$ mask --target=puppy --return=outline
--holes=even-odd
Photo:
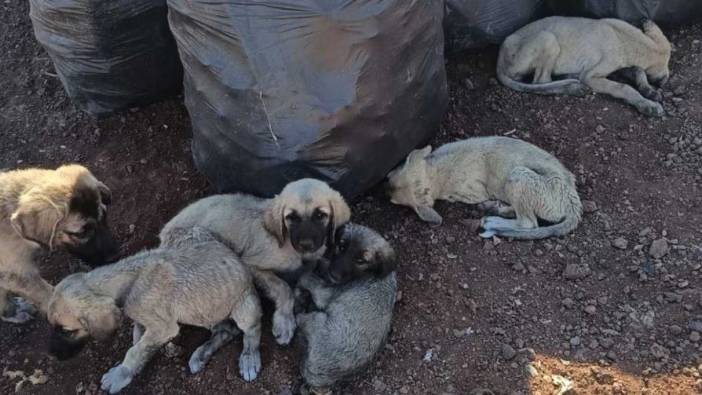
[[[104,263],[117,253],[117,247],[107,225],[107,207],[111,201],[111,191],[84,167],[77,165],[67,165],[54,170],[35,169],[19,170],[0,173],[0,317],[5,321],[20,323],[30,320],[32,307],[18,298],[7,298],[9,293],[17,294],[34,303],[42,313],[46,312],[47,304],[53,287],[41,277],[34,256],[42,249],[50,250],[62,248],[92,264]]]
[[[444,145],[432,153],[430,146],[410,152],[405,163],[388,175],[389,192],[392,203],[412,207],[422,220],[434,224],[441,224],[442,218],[432,207],[436,199],[476,204],[492,200],[504,202],[511,206],[503,209],[500,214],[517,219],[507,219],[497,216],[484,217],[481,221],[482,237],[489,238],[495,235],[520,239],[536,239],[565,235],[576,228],[581,218],[582,205],[575,186],[575,177],[553,156],[537,147],[521,140],[504,137],[477,137]],[[555,224],[549,226],[539,227],[538,218]]]
[[[164,226],[164,233],[175,227],[184,228],[198,226],[208,229],[233,250],[250,269],[256,283],[275,304],[276,308],[273,318],[273,333],[278,344],[288,344],[292,338],[296,327],[294,315],[294,296],[291,288],[279,275],[299,270],[302,266],[302,259],[315,260],[322,256],[328,243],[333,240],[336,229],[350,220],[350,209],[340,194],[321,181],[308,178],[288,184],[274,199],[264,199],[242,194],[218,195],[199,200],[184,209]]]
[[[179,333],[179,323],[213,329],[213,338],[207,343],[216,342],[220,336],[236,334],[236,329],[228,320],[232,319],[244,333],[243,348],[239,361],[240,374],[247,381],[254,380],[261,367],[259,350],[261,309],[251,274],[232,251],[205,229],[194,227],[186,229],[173,228],[161,235],[163,242],[159,248],[141,253],[87,273],[78,273],[67,277],[57,285],[49,303],[48,320],[53,325],[49,351],[60,359],[66,359],[76,355],[91,337],[101,340],[109,338],[119,325],[123,314],[134,321],[134,342],[121,364],[109,370],[102,378],[102,389],[113,394],[127,386],[158,349]],[[204,355],[200,346],[191,358],[190,365],[193,372],[199,371],[211,355]]]
[[[296,319],[306,346],[301,371],[306,383],[315,394],[329,392],[332,385],[338,381],[346,379],[366,367],[383,345],[390,331],[394,306],[396,299],[397,284],[395,272],[396,261],[394,251],[387,241],[374,231],[361,225],[347,224],[339,233],[336,253],[319,261],[318,274],[310,273],[302,276],[295,291],[299,294],[309,292],[313,305],[311,312],[297,314]]]
[[[658,102],[662,96],[649,84],[649,80],[662,85],[669,77],[669,63],[671,52],[671,45],[657,25],[650,20],[643,22],[643,31],[618,19],[591,19],[571,17],[548,17],[525,26],[508,37],[502,44],[498,58],[497,77],[505,86],[518,91],[545,94],[561,94],[584,95],[587,87],[598,93],[604,93],[623,100],[648,116],[662,116],[665,112]],[[627,69],[639,91],[630,86],[607,79],[609,75],[619,70]],[[521,78],[533,73],[533,84],[519,82]],[[554,75],[570,76],[567,80],[551,81]]]

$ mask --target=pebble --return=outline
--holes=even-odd
[[[585,312],[590,315],[594,315],[596,312],[596,307],[593,305],[589,305],[584,308],[584,310]]]
[[[511,346],[509,344],[503,343],[501,347],[501,355],[503,359],[507,360],[511,360],[515,357],[517,353],[515,349]]]
[[[565,308],[570,309],[573,307],[575,302],[570,298],[566,298],[562,300],[562,303]]]
[[[671,325],[669,328],[671,333],[676,336],[681,334],[682,332],[682,328],[679,326],[675,325]]]
[[[569,342],[572,347],[578,347],[581,343],[581,338],[578,336],[573,336],[569,341]]]
[[[597,211],[598,209],[596,202],[588,200],[583,200],[582,203],[583,212],[587,214],[593,213]]]
[[[563,274],[566,279],[571,280],[576,280],[581,279],[586,277],[590,274],[590,270],[587,265],[583,265],[571,263],[565,267]]]
[[[625,238],[621,237],[617,237],[619,238],[615,238],[612,242],[612,246],[618,249],[624,250],[626,249],[628,245],[628,241]]]
[[[699,342],[701,337],[700,333],[696,331],[692,331],[689,336],[690,341],[694,342],[695,343]]]
[[[649,255],[655,259],[659,259],[663,257],[668,254],[670,248],[666,239],[658,239],[653,241],[649,249]]]

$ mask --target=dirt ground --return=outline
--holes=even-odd
[[[667,31],[674,45],[671,82],[665,91],[666,118],[647,119],[625,105],[606,97],[590,95],[585,98],[539,97],[511,92],[494,81],[495,48],[449,59],[450,107],[433,145],[471,136],[506,135],[522,138],[553,152],[577,175],[581,197],[587,201],[585,218],[575,233],[563,238],[535,242],[481,241],[475,229],[480,213],[466,205],[437,204],[446,222],[438,229],[425,226],[407,209],[390,205],[377,189],[353,204],[354,220],[380,230],[398,250],[401,294],[389,343],[366,373],[337,389],[347,394],[466,394],[477,388],[488,388],[499,394],[552,394],[571,381],[573,394],[693,394],[702,392],[702,231],[702,26]],[[79,162],[88,166],[115,192],[110,220],[126,255],[154,245],[159,228],[184,205],[209,193],[207,182],[194,171],[189,150],[189,122],[181,97],[96,120],[72,107],[55,75],[50,60],[33,38],[26,1],[5,1],[0,10],[0,169]],[[299,344],[283,348],[274,343],[267,320],[262,345],[263,369],[257,381],[248,385],[237,376],[238,341],[219,352],[203,373],[192,377],[187,370],[187,357],[207,335],[202,329],[185,328],[168,349],[160,352],[124,393],[198,393],[275,394],[298,385]],[[19,391],[40,394],[97,394],[100,376],[124,356],[131,339],[127,324],[112,341],[92,345],[76,359],[61,364],[46,355],[48,326],[37,319],[26,326],[0,324],[0,370],[31,373],[40,368],[49,380],[43,384],[23,383]],[[47,257],[41,269],[53,283],[79,267],[76,261],[59,252]],[[0,393],[13,393],[20,379],[0,376]]]

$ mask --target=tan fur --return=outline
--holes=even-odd
[[[587,87],[598,93],[604,93],[623,100],[648,116],[662,116],[665,112],[659,103],[661,96],[649,83],[649,78],[655,83],[665,83],[670,74],[668,65],[671,53],[671,45],[662,32],[652,21],[645,21],[641,30],[623,21],[615,19],[591,19],[571,17],[548,17],[525,26],[508,37],[501,46],[497,68],[498,79],[506,86],[519,91],[543,94],[561,94],[584,95]],[[610,74],[625,68],[641,93],[630,86],[607,79]],[[534,76],[532,85],[518,81],[533,72]],[[551,81],[554,76],[567,76],[564,80]]]
[[[116,393],[130,383],[157,350],[179,333],[179,323],[202,327],[213,330],[213,337],[203,347],[225,335],[229,339],[238,333],[237,325],[244,334],[244,344],[239,363],[241,375],[248,381],[255,378],[261,367],[259,351],[261,309],[251,274],[231,250],[205,229],[196,227],[187,229],[171,228],[170,232],[163,234],[164,241],[157,249],[146,251],[87,273],[79,273],[68,276],[57,285],[49,303],[48,318],[54,329],[51,346],[55,350],[73,347],[72,343],[82,343],[90,337],[102,340],[109,338],[119,326],[123,315],[134,321],[134,342],[121,364],[109,370],[102,378],[102,389],[110,393]],[[192,373],[199,372],[213,354],[202,353],[202,346],[193,353],[190,363]]]
[[[218,195],[199,200],[184,209],[164,226],[163,233],[174,227],[184,228],[199,226],[211,231],[233,250],[251,270],[256,283],[275,304],[276,308],[273,318],[273,333],[280,344],[287,344],[292,338],[296,326],[293,313],[294,295],[289,285],[279,277],[277,273],[297,271],[302,267],[302,258],[313,260],[319,258],[324,252],[323,248],[313,253],[303,255],[294,249],[289,238],[285,216],[287,212],[294,211],[303,216],[308,215],[318,209],[325,211],[329,216],[328,221],[332,221],[331,232],[350,220],[350,209],[340,194],[325,183],[314,179],[304,179],[289,184],[273,199],[264,199],[242,194]]]
[[[432,207],[436,199],[476,204],[496,199],[511,205],[511,209],[517,217],[514,221],[498,217],[486,217],[481,220],[485,232],[480,236],[489,237],[497,235],[522,239],[533,239],[563,235],[576,228],[581,216],[581,203],[575,187],[575,178],[555,157],[535,146],[520,140],[504,137],[479,137],[447,144],[431,153],[431,147],[413,151],[403,165],[388,175],[392,203],[412,207],[424,221],[440,225],[442,218]],[[547,227],[538,227],[537,218],[557,224]]]
[[[46,311],[47,303],[53,287],[41,278],[38,268],[34,261],[35,255],[41,248],[51,249],[74,246],[77,242],[72,233],[79,232],[88,219],[78,212],[70,211],[69,204],[74,195],[83,191],[95,191],[94,195],[96,199],[109,199],[109,189],[99,181],[84,167],[77,165],[66,165],[55,170],[35,169],[20,170],[0,173],[0,314],[12,314],[8,310],[12,308],[7,293],[14,293],[25,297],[35,304],[42,312]],[[13,320],[19,322],[30,318],[25,314]],[[105,202],[100,201],[100,208],[102,215],[106,210]]]

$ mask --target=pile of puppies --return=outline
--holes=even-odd
[[[63,248],[95,265],[112,261],[117,249],[107,226],[107,208],[111,200],[110,190],[81,165],[67,165],[54,170],[29,169],[0,173],[0,317],[6,322],[21,323],[31,319],[36,307],[52,325],[50,352],[62,360],[76,355],[90,339],[108,339],[126,315],[133,323],[133,343],[122,362],[102,376],[102,389],[114,394],[127,386],[159,348],[178,335],[180,323],[208,328],[212,336],[192,353],[188,364],[192,373],[200,372],[215,352],[242,332],[243,346],[239,361],[240,374],[247,382],[256,378],[262,367],[259,349],[262,314],[259,291],[275,303],[271,330],[278,344],[289,344],[298,328],[306,347],[300,372],[310,389],[319,394],[368,365],[390,332],[397,288],[395,251],[376,231],[350,222],[351,210],[340,194],[319,180],[305,179],[289,183],[273,200],[241,194],[219,195],[204,198],[185,208],[162,228],[159,246],[89,272],[69,275],[54,287],[41,278],[33,257],[41,249]],[[583,210],[573,176],[554,156],[524,141],[503,137],[478,137],[448,144],[432,152],[431,146],[411,152],[404,163],[387,176],[391,202],[412,208],[422,220],[438,225],[443,219],[432,207],[437,199],[481,205],[496,215],[481,219],[482,237],[499,236],[518,239],[535,239],[565,235],[577,227]],[[551,74],[579,74],[586,85],[628,100],[645,113],[658,115],[658,104],[631,93],[634,89],[618,87],[604,77],[620,68],[629,66],[647,98],[657,94],[646,82],[647,75],[660,80],[667,78],[670,46],[656,26],[646,21],[643,32],[620,21],[548,18],[521,29],[505,41],[498,64],[498,76],[508,87],[540,93],[581,93],[583,87],[578,79],[551,81]],[[585,52],[576,37],[602,37]],[[570,59],[574,53],[600,58],[597,62]],[[534,72],[534,84],[519,82],[516,78]],[[638,45],[635,52],[622,47],[625,43]]]

